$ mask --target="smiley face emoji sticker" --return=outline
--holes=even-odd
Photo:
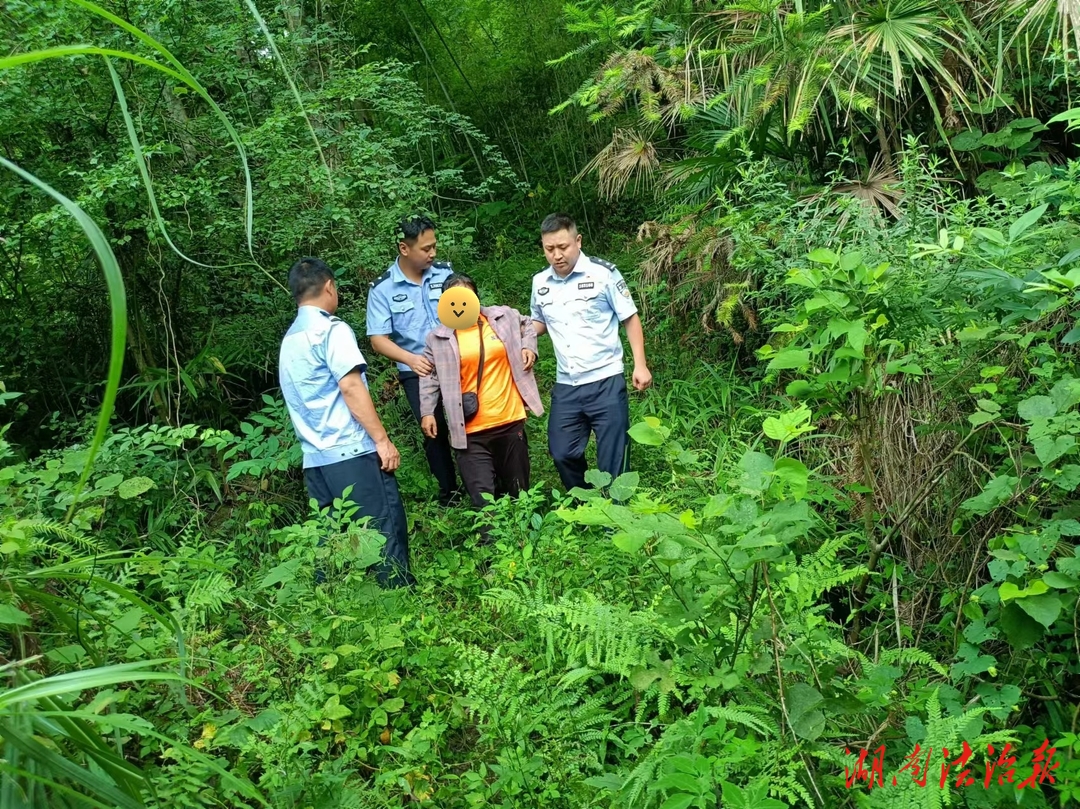
[[[454,330],[471,328],[477,325],[480,314],[480,303],[476,293],[466,286],[453,286],[443,292],[439,300],[437,308],[438,315],[442,324]]]

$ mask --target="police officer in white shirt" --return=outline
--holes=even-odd
[[[407,520],[394,474],[401,457],[388,436],[376,411],[367,386],[366,363],[350,326],[335,316],[339,301],[334,272],[320,259],[306,256],[291,267],[288,283],[299,310],[282,342],[279,355],[279,381],[294,429],[302,448],[305,485],[310,497],[316,500],[320,509],[329,508],[351,486],[349,498],[358,507],[356,517],[372,517],[371,526],[386,537],[382,561],[377,572],[378,583],[385,587],[412,586],[415,582],[410,570]]]
[[[548,426],[548,447],[565,488],[585,487],[585,452],[591,430],[596,435],[598,467],[614,478],[629,470],[629,412],[619,325],[624,325],[633,356],[632,384],[639,392],[649,388],[653,379],[646,362],[643,331],[637,309],[619,270],[611,263],[581,253],[581,237],[572,218],[564,214],[550,214],[541,224],[542,244],[550,266],[533,277],[531,311],[537,335],[550,334],[557,359],[557,379],[552,392]]]

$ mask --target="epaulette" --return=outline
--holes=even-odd
[[[432,268],[436,268],[452,270],[452,263],[448,261],[433,261]]]
[[[613,272],[617,271],[617,267],[612,263],[604,259],[599,258],[595,257],[590,257],[590,259],[593,263],[601,266]]]
[[[385,280],[391,277],[391,270],[389,269],[379,277],[373,281],[369,284],[369,288],[372,289]]]

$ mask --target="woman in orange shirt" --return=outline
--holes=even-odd
[[[475,509],[486,506],[484,494],[517,496],[520,491],[529,488],[530,464],[525,426],[526,410],[541,416],[543,408],[532,368],[537,356],[537,338],[531,317],[505,306],[481,307],[477,324],[471,328],[454,330],[441,324],[428,335],[424,354],[435,370],[420,380],[421,408],[421,429],[430,439],[436,436],[435,408],[441,397],[461,477]],[[457,272],[444,281],[443,291],[463,285],[478,294],[474,281]],[[462,402],[462,392],[476,392],[478,405],[475,415],[466,423]],[[490,542],[487,524],[481,528],[481,543]]]

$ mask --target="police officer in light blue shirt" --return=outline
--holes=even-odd
[[[415,583],[409,569],[407,523],[394,472],[401,459],[380,421],[367,387],[366,363],[350,326],[334,316],[338,306],[338,293],[333,271],[318,258],[299,259],[289,272],[289,287],[298,305],[297,316],[282,341],[279,357],[279,380],[290,418],[302,448],[305,484],[310,497],[316,500],[320,509],[330,507],[351,486],[350,500],[358,506],[358,517],[371,517],[370,526],[387,537],[377,578],[382,587],[408,586]]]
[[[453,272],[450,262],[436,262],[436,240],[434,223],[428,217],[418,216],[401,221],[399,228],[398,257],[385,273],[371,284],[367,300],[366,331],[374,351],[396,362],[401,383],[417,424],[421,422],[419,384],[420,377],[426,377],[435,369],[423,355],[428,334],[440,324],[437,309],[443,283]],[[439,486],[439,502],[446,507],[460,492],[442,402],[435,410],[437,429],[436,438],[423,438],[428,465]]]
[[[565,488],[585,487],[586,449],[590,432],[596,433],[598,467],[613,478],[629,470],[629,423],[628,400],[619,325],[624,325],[633,355],[632,383],[639,392],[649,387],[653,379],[646,362],[642,325],[625,280],[613,264],[581,253],[581,237],[572,218],[564,214],[551,214],[541,224],[542,244],[550,265],[532,279],[531,313],[538,335],[550,334],[557,359],[557,375],[551,398],[548,426],[549,450]]]

